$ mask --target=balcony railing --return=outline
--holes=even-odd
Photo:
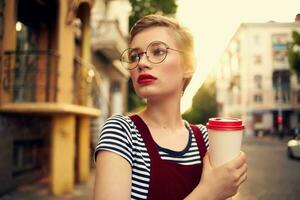
[[[91,106],[96,108],[100,107],[99,103],[100,95],[100,75],[94,65],[86,61],[79,57],[75,57],[74,60],[74,71],[73,75],[74,87],[73,95],[74,93],[73,103],[78,105],[87,106]]]
[[[58,58],[58,54],[51,51],[6,51],[3,56],[2,69],[2,87],[4,91],[9,93],[10,97],[10,102],[55,102],[57,97],[57,81],[58,75],[57,70]]]

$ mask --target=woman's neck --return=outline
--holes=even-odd
[[[148,125],[158,127],[164,128],[168,127],[170,129],[176,129],[183,126],[184,124],[181,116],[180,109],[180,98],[171,98],[167,100],[152,101],[148,101],[148,105],[144,111],[140,113],[140,115]]]

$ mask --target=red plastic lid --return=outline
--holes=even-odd
[[[244,125],[241,119],[233,118],[210,118],[208,123],[206,125],[207,128],[213,130],[222,130],[226,131],[237,130],[242,130],[244,129]]]

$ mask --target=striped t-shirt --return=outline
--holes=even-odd
[[[98,145],[96,146],[95,153],[95,157],[96,159],[97,152],[101,150],[106,150],[118,154],[128,161],[132,168],[132,180],[131,199],[147,199],[150,179],[150,159],[145,144],[141,135],[137,129],[133,121],[128,116],[117,115],[108,119],[105,123],[101,131]],[[201,160],[197,144],[191,128],[187,122],[184,123],[189,132],[189,139],[188,144],[185,149],[179,152],[164,148],[158,145],[159,153],[162,159],[172,161],[184,165],[192,165],[201,163]],[[202,125],[198,125],[202,133],[207,149],[208,147],[208,136],[206,127]]]

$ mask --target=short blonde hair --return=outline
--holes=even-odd
[[[173,18],[160,15],[148,15],[146,16],[145,16],[135,23],[135,25],[131,28],[130,32],[129,43],[130,44],[135,36],[139,33],[146,29],[154,27],[165,27],[170,28],[173,32],[174,30],[174,38],[176,43],[179,50],[185,52],[182,54],[182,58],[184,65],[184,69],[188,71],[191,75],[190,77],[185,80],[185,83],[183,87],[183,90],[185,90],[189,83],[191,79],[196,67],[196,63],[193,37],[190,31],[185,27],[180,24],[177,20]]]

